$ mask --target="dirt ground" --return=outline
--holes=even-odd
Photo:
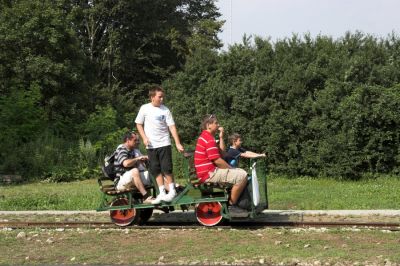
[[[244,229],[240,228],[228,229],[200,227],[196,229],[184,228],[173,230],[167,228],[155,229],[142,229],[135,227],[104,229],[99,228],[93,229],[82,228],[76,229],[35,229],[15,230],[8,228],[0,229],[0,265],[45,264],[112,265],[117,264],[164,265],[277,265],[400,265],[400,231],[393,231],[373,229],[346,228],[338,229],[317,228],[299,229],[272,228],[260,229]],[[109,222],[109,215],[104,212],[28,212],[22,213],[0,212],[0,221],[50,221],[63,222],[80,221]],[[360,221],[400,222],[398,215],[379,215],[371,213],[365,217],[354,212],[343,215],[333,212],[328,215],[324,213],[280,212],[271,211],[268,220],[296,219],[322,221],[328,219]],[[180,221],[195,221],[194,215],[187,213],[163,214],[156,212],[151,220]]]
[[[256,230],[240,229],[216,229],[208,228],[172,230],[167,228],[155,229],[138,229],[133,227],[122,229],[46,229],[14,230],[3,228],[0,232],[0,265],[40,264],[68,264],[91,265],[137,264],[146,265],[150,264],[191,265],[279,265],[400,265],[400,232],[352,228],[338,229],[315,228],[303,229],[260,229]]]

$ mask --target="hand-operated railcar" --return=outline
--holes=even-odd
[[[101,193],[101,201],[97,211],[109,211],[112,222],[119,226],[127,226],[132,224],[141,225],[145,224],[151,217],[154,209],[160,209],[166,212],[175,209],[180,209],[186,212],[192,205],[194,208],[194,212],[199,223],[205,226],[214,226],[225,220],[229,221],[237,218],[244,219],[252,219],[268,207],[267,182],[265,168],[265,161],[261,159],[251,159],[248,170],[249,176],[249,180],[247,188],[249,197],[248,213],[230,213],[228,206],[230,187],[208,183],[199,183],[198,179],[195,172],[193,160],[193,152],[184,152],[184,165],[182,170],[187,180],[186,186],[177,188],[177,195],[172,202],[156,205],[143,203],[142,195],[134,188],[130,190],[120,191],[116,191],[114,185],[111,181],[107,182],[105,176],[98,179]],[[157,185],[153,185],[145,188],[155,197],[158,193],[158,189]],[[156,184],[155,179],[152,177],[153,184]]]

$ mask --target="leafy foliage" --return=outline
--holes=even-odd
[[[15,1],[0,1],[0,111],[0,147],[0,172],[23,174],[25,178],[50,176],[53,181],[70,180],[95,174],[95,167],[106,151],[119,142],[121,132],[132,126],[134,117],[140,105],[146,101],[148,85],[160,82],[182,68],[190,51],[200,46],[213,49],[221,46],[216,35],[223,23],[217,21],[219,14],[212,0],[175,0],[171,1],[115,0],[96,1],[74,0],[19,0]],[[34,149],[27,153],[27,147]],[[56,142],[45,143],[52,140]]]
[[[382,40],[357,32],[355,34],[347,33],[343,38],[336,40],[321,35],[312,40],[307,34],[301,38],[296,35],[273,43],[257,37],[252,45],[248,38],[244,38],[243,44],[236,44],[226,52],[216,54],[211,51],[198,51],[188,60],[184,70],[165,82],[165,86],[170,89],[170,102],[177,120],[181,123],[179,127],[185,142],[193,144],[199,132],[200,118],[207,113],[216,113],[229,134],[237,131],[244,136],[246,147],[259,151],[267,151],[270,170],[277,173],[292,175],[326,176],[359,178],[364,175],[388,173],[399,174],[399,157],[400,99],[398,58],[400,40],[394,35]]]
[[[383,40],[359,32],[347,33],[337,41],[325,36],[294,35],[273,43],[268,39],[243,37],[243,43],[232,45],[226,53],[216,51],[221,45],[217,35],[223,24],[213,0],[119,0],[90,1],[84,0],[19,0],[0,2],[0,173],[20,173],[27,179],[37,177],[57,181],[77,179],[97,175],[97,163],[119,143],[122,133],[133,126],[133,120],[141,104],[147,101],[148,85],[163,83],[167,91],[166,104],[171,108],[182,139],[186,144],[193,144],[199,133],[200,118],[207,113],[216,113],[228,132],[240,132],[244,137],[246,146],[257,151],[267,151],[270,171],[290,175],[330,176],[357,178],[382,174],[400,174],[400,86],[400,40],[394,33]],[[181,164],[179,156],[174,156],[176,165]]]

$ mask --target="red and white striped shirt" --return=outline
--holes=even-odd
[[[214,138],[208,130],[204,130],[199,137],[197,141],[195,150],[194,159],[194,163],[197,175],[201,182],[206,181],[209,177],[210,173],[214,172],[216,168],[215,164],[212,161],[221,157],[217,146]]]

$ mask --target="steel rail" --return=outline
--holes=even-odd
[[[60,228],[66,229],[70,228],[109,229],[113,228],[130,229],[159,229],[163,228],[174,229],[190,229],[209,228],[192,222],[149,222],[145,225],[137,226],[120,227],[110,222],[59,222],[15,221],[0,221],[0,228],[24,229],[29,228],[55,229]],[[263,222],[235,221],[225,225],[210,227],[211,228],[215,228],[230,229],[235,228],[240,229],[282,228],[339,228],[343,227],[362,228],[396,231],[400,231],[400,223],[372,222],[303,222],[305,221],[297,222]]]

